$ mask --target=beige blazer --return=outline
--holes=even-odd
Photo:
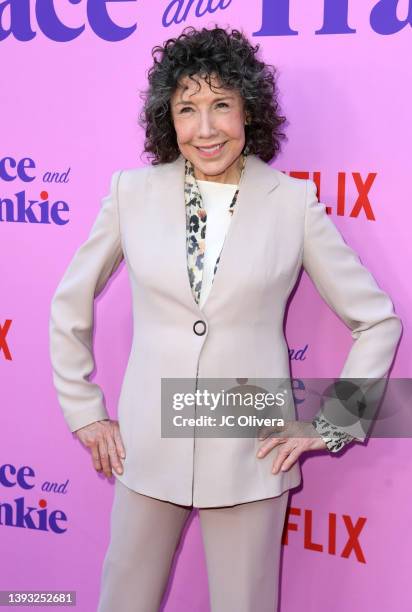
[[[101,388],[87,379],[95,366],[92,349],[93,302],[124,258],[132,290],[134,332],[132,346],[118,403],[118,420],[126,451],[123,475],[113,474],[133,490],[160,499],[197,507],[225,506],[275,496],[300,484],[301,474],[298,462],[284,473],[273,475],[270,470],[277,448],[262,459],[255,458],[260,442],[254,437],[231,438],[197,437],[195,427],[191,437],[162,437],[160,421],[161,378],[273,378],[290,379],[288,350],[283,331],[284,309],[302,265],[326,302],[348,326],[354,340],[340,377],[383,377],[391,366],[402,327],[389,298],[345,241],[317,199],[315,182],[290,177],[250,154],[247,159],[236,206],[211,290],[202,311],[193,299],[187,270],[184,189],[184,158],[182,154],[175,162],[114,172],[110,192],[104,199],[87,241],[79,247],[51,299],[50,352],[54,381],[61,409],[71,432],[97,420],[109,418]],[[286,409],[287,417],[295,418],[293,401]]]

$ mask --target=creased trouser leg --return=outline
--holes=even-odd
[[[153,612],[158,610],[166,587],[173,559],[183,528],[192,509],[143,495],[131,490],[116,479],[114,497],[111,516],[111,536],[102,569],[100,597],[97,612]]]
[[[210,593],[211,612],[277,612],[279,583],[279,566],[282,534],[289,492],[285,491],[281,496],[250,502],[229,507],[199,509],[199,514],[205,551]]]

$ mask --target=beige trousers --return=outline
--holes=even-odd
[[[226,507],[198,508],[206,560],[211,608],[212,612],[277,612],[280,549],[289,491],[285,491],[281,496]],[[116,478],[114,498],[111,516],[111,538],[103,564],[98,612],[158,612],[167,587],[170,571],[183,528],[193,508],[179,505],[140,494],[128,488]],[[193,606],[189,608],[181,612],[193,612]]]

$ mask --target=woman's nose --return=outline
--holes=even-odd
[[[207,113],[200,113],[199,120],[198,130],[198,134],[200,137],[207,138],[216,133],[216,129],[212,117]]]

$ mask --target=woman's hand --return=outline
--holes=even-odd
[[[294,464],[302,453],[309,450],[318,450],[327,449],[326,444],[320,436],[312,423],[299,421],[291,421],[286,424],[279,433],[271,433],[256,455],[259,458],[266,456],[268,452],[278,445],[283,445],[273,463],[272,473],[276,474],[279,470],[286,471]],[[263,441],[264,436],[258,438]]]
[[[120,474],[124,471],[120,460],[125,458],[125,449],[121,437],[118,422],[107,419],[97,421],[79,429],[74,432],[85,447],[90,448],[94,467],[98,471],[103,471],[107,478],[112,478],[112,467]]]

